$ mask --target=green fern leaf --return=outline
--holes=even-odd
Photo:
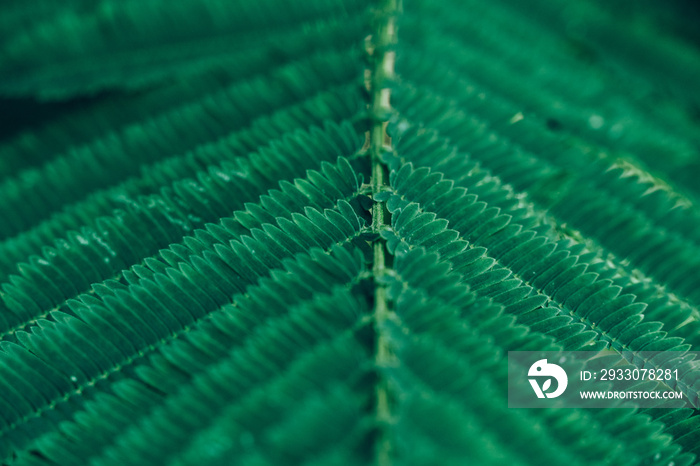
[[[650,2],[622,21],[630,2],[572,1],[565,5],[544,1],[313,0],[299,5],[274,1],[85,1],[7,0],[0,15],[0,103],[31,103],[47,114],[0,133],[0,464],[25,466],[134,465],[531,465],[538,464],[693,465],[700,456],[700,383],[694,351],[700,351],[700,165],[696,83],[700,75],[700,51]],[[663,401],[645,406],[617,400],[607,409],[508,408],[508,351],[660,351],[621,363],[607,355],[592,361],[590,368],[657,368],[673,362],[680,370],[674,386],[694,408]],[[656,381],[639,381],[634,390],[655,390]]]

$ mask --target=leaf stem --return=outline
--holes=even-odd
[[[372,126],[370,131],[371,183],[373,196],[380,193],[386,185],[385,176],[386,166],[382,161],[383,152],[391,149],[391,143],[386,133],[387,122],[392,112],[388,83],[394,79],[394,64],[395,52],[391,49],[396,40],[396,18],[401,9],[400,0],[382,0],[375,14],[375,28],[372,40],[372,59],[373,67],[371,71],[370,89],[372,94],[371,108]],[[385,322],[393,316],[388,304],[387,289],[381,282],[386,267],[385,258],[386,250],[385,241],[380,239],[373,244],[373,275],[375,279],[375,304],[373,316],[376,337],[375,364],[380,374],[376,389],[375,413],[379,429],[379,437],[375,445],[375,458],[377,466],[390,466],[393,462],[393,447],[387,427],[392,423],[391,396],[391,389],[386,378],[380,376],[382,369],[395,364],[395,359],[389,338],[384,330]],[[373,206],[372,217],[372,228],[375,233],[380,233],[384,226],[389,224],[389,216],[384,203],[378,202]]]

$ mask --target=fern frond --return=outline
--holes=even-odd
[[[322,0],[310,1],[302,8],[279,8],[273,0],[253,7],[245,2],[234,4],[218,1],[205,3],[186,2],[173,6],[150,0],[147,2],[105,2],[91,11],[64,11],[5,39],[0,56],[0,64],[8,70],[2,90],[7,93],[36,93],[49,98],[65,97],[87,92],[92,93],[107,88],[138,89],[176,78],[183,79],[223,65],[244,74],[251,69],[262,69],[269,64],[270,57],[304,55],[317,44],[345,44],[358,36],[367,2],[337,2]]]
[[[25,269],[24,276],[11,278],[12,285],[3,286],[6,293],[3,300],[8,311],[5,315],[6,321],[16,329],[27,323],[28,317],[43,315],[75,294],[54,289],[54,296],[49,295],[51,290],[34,284],[37,275],[53,277],[74,269],[82,270],[83,280],[72,282],[83,293],[90,284],[114,277],[120,270],[128,268],[172,243],[181,241],[182,237],[193,228],[229,215],[234,209],[243,207],[245,201],[251,201],[275,184],[275,176],[299,175],[324,159],[330,161],[359,149],[360,140],[352,141],[352,126],[327,125],[328,134],[314,128],[310,134],[299,132],[267,150],[253,155],[247,160],[237,160],[237,165],[224,166],[220,169],[200,172],[199,181],[185,180],[175,183],[172,192],[149,197],[113,216],[98,219],[95,228],[84,227],[79,234],[74,233],[65,241],[59,241],[54,249],[45,255],[45,260],[35,261],[40,271],[33,272],[31,268]],[[275,163],[279,170],[276,175],[267,168],[267,163]],[[89,265],[86,261],[97,262],[97,267]],[[237,186],[229,181],[238,180]],[[289,165],[292,159],[297,165]],[[105,260],[96,258],[106,255]]]
[[[700,258],[697,107],[698,52],[643,13],[618,17],[628,6],[571,0],[566,6],[544,1],[313,0],[302,4],[247,0],[167,3],[160,0],[87,1],[7,0],[0,18],[0,92],[49,112],[38,121],[24,118],[0,142],[0,460],[3,466],[158,465],[273,465],[590,464],[691,466],[700,454],[700,415],[700,384],[694,352],[700,344]],[[509,380],[508,351],[660,351],[625,363],[600,355],[586,369],[679,367],[679,379],[667,385],[682,392],[688,403],[612,401],[607,409],[509,409],[507,387],[512,383],[530,393],[527,380]],[[640,381],[633,390],[656,390],[657,381]]]
[[[34,225],[61,204],[68,204],[77,201],[90,192],[138,174],[141,164],[155,163],[166,157],[185,152],[207,142],[215,141],[230,133],[232,128],[245,126],[251,118],[270,111],[280,105],[289,104],[314,95],[320,83],[330,86],[346,82],[357,68],[345,53],[318,57],[305,63],[284,67],[270,77],[236,84],[195,104],[172,110],[151,120],[125,128],[121,133],[113,134],[76,149],[38,169],[29,170],[0,184],[0,192],[5,199],[0,214],[7,219],[0,231],[0,237],[8,237]],[[324,74],[320,65],[334,59],[346,67],[348,73],[340,73],[336,79],[337,67],[332,67],[332,72]],[[75,166],[84,168],[76,172]],[[322,76],[315,75],[318,69]]]
[[[172,256],[167,251],[161,252],[162,272],[141,271],[137,284],[128,285],[107,281],[104,286],[92,286],[99,299],[86,295],[81,296],[79,301],[68,301],[71,315],[52,311],[53,322],[38,318],[30,333],[18,332],[16,336],[20,343],[45,360],[59,358],[51,363],[60,372],[52,376],[76,381],[77,387],[67,390],[64,383],[63,393],[79,394],[88,386],[111,375],[119,376],[124,367],[164,342],[178,335],[217,307],[231,301],[231,293],[241,292],[274,269],[282,266],[282,259],[303,252],[307,247],[349,243],[361,246],[362,221],[344,198],[347,194],[336,191],[340,198],[337,215],[331,211],[321,214],[307,206],[304,210],[306,215],[291,214],[289,220],[280,216],[276,227],[268,224],[251,230],[252,237],[244,236],[235,240],[204,245],[194,237],[184,243],[189,246],[171,246]],[[4,437],[9,442],[13,432],[20,427],[19,439],[24,420],[34,419],[40,424],[47,421],[36,417],[47,405],[42,403],[25,406],[34,406],[40,410],[9,419]],[[103,362],[98,368],[85,354],[75,349],[86,346]],[[55,332],[67,325],[65,336],[54,340]],[[96,338],[101,333],[112,335],[113,341]],[[97,349],[89,341],[99,341],[102,347]],[[157,270],[157,261],[146,264]],[[331,167],[325,167],[326,173],[332,173]],[[341,162],[346,172],[351,168]],[[57,383],[48,380],[41,383]],[[164,288],[172,294],[163,293]]]

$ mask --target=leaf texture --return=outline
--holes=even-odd
[[[0,17],[0,94],[43,101],[81,102],[72,109],[0,139],[0,462],[5,465],[427,465],[689,465],[698,464],[700,425],[697,409],[619,403],[611,409],[508,409],[507,351],[631,350],[664,351],[681,366],[675,387],[700,407],[700,378],[690,351],[700,351],[700,248],[698,95],[693,86],[700,75],[700,50],[646,14],[622,22],[616,15],[625,8],[596,0],[561,4],[543,1],[315,0],[298,4],[274,1],[84,1],[8,0]],[[635,364],[656,368],[665,362],[658,356]]]

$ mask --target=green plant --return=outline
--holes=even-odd
[[[0,91],[52,101],[84,98],[75,109],[59,109],[44,122],[0,144],[0,459],[19,465],[242,464],[569,464],[692,465],[700,448],[700,416],[692,409],[518,410],[506,408],[506,351],[578,349],[697,350],[699,344],[700,252],[698,94],[690,88],[700,76],[699,52],[644,17],[621,23],[602,2],[494,1],[312,0],[287,4],[274,0],[241,1],[77,0],[8,0],[1,16]],[[696,400],[700,384],[688,375],[684,392]]]

